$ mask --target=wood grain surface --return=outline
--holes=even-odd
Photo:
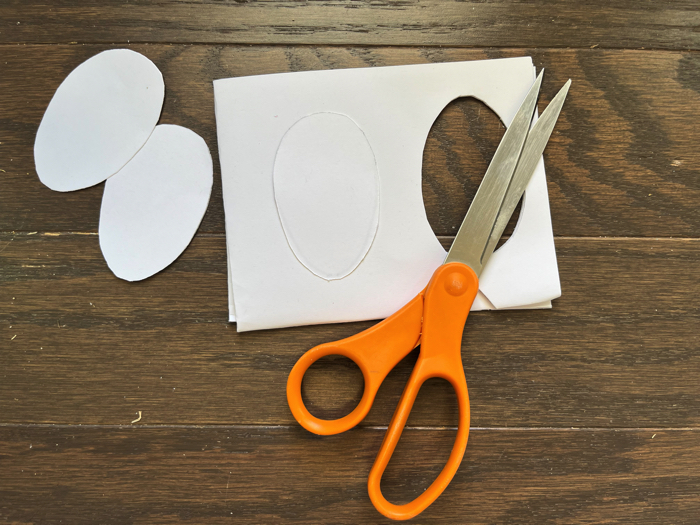
[[[383,429],[358,429],[336,436],[320,438],[295,427],[83,427],[76,426],[4,427],[0,431],[4,477],[0,478],[2,517],[13,523],[55,523],[60,515],[64,523],[324,523],[328,524],[391,523],[366,503],[366,476],[383,437]],[[647,429],[622,432],[617,430],[517,429],[511,430],[473,429],[461,468],[439,501],[411,522],[432,524],[479,523],[645,524],[694,523],[698,513],[697,488],[700,478],[700,443],[697,430],[666,431]],[[383,479],[382,490],[393,501],[405,501],[420,494],[440,469],[454,438],[454,430],[407,430]]]
[[[239,333],[227,320],[226,252],[212,85],[213,79],[281,72],[529,56],[546,71],[540,104],[542,108],[568,77],[574,84],[544,157],[563,294],[550,310],[471,313],[463,339],[463,360],[471,397],[472,427],[465,460],[450,487],[414,523],[563,524],[593,523],[696,524],[700,513],[700,197],[700,70],[700,1],[372,1],[66,1],[7,0],[0,5],[0,523],[388,523],[369,503],[366,477],[418,352],[411,353],[387,378],[368,417],[358,429],[323,439],[304,431],[293,420],[285,400],[286,375],[301,354],[314,345],[355,334],[374,322]],[[128,283],[113,277],[100,253],[97,232],[103,185],[72,193],[54,193],[40,183],[33,166],[33,139],[54,91],[72,69],[101,50],[126,46],[151,58],[164,74],[166,97],[161,123],[183,124],[203,136],[213,153],[216,183],[208,211],[193,243],[171,267],[142,283]],[[423,193],[427,218],[444,246],[449,246],[504,130],[490,108],[471,98],[450,103],[432,127],[423,155]],[[454,439],[457,411],[454,395],[446,383],[437,379],[424,385],[381,487],[391,501],[405,502],[421,494],[441,469]],[[348,412],[361,396],[362,375],[351,361],[328,358],[313,366],[304,383],[304,396],[314,415],[336,417]]]
[[[698,49],[700,41],[696,28],[700,20],[696,2],[691,0],[655,1],[604,0],[496,1],[471,0],[463,1],[418,0],[365,1],[298,1],[172,0],[156,2],[149,0],[55,0],[49,3],[39,0],[5,0],[0,11],[3,22],[0,43],[113,43],[148,42],[255,44],[329,44],[494,47],[586,47]]]

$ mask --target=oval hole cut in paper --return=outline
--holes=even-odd
[[[158,125],[144,146],[124,168],[106,181],[100,213],[99,234],[100,247],[109,267],[117,277],[129,281],[142,280],[162,270],[175,261],[188,245],[196,232],[208,206],[213,180],[212,158],[204,140],[191,130],[176,125]]]
[[[147,57],[125,48],[103,52],[87,60],[70,73],[58,88],[49,104],[38,129],[34,147],[35,166],[41,182],[52,190],[65,192],[81,189],[100,183],[121,169],[139,150],[146,142],[157,124],[164,100],[164,83],[160,71]]]
[[[360,264],[368,252],[376,235],[379,218],[379,177],[374,153],[364,133],[352,119],[342,114],[324,112],[310,115],[299,120],[286,132],[279,145],[275,160],[273,174],[274,195],[279,216],[288,244],[299,262],[315,275],[328,281],[342,279],[354,271]]]
[[[505,127],[499,117],[486,103],[474,97],[461,97],[453,100],[444,107],[430,128],[423,151],[422,182],[422,194],[427,220],[436,236],[454,235],[459,229],[479,186],[505,131]],[[444,176],[450,166],[445,166],[445,158],[456,159],[457,169],[449,169],[450,177]],[[444,202],[445,196],[449,196],[449,206]]]

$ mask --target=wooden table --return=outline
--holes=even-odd
[[[336,437],[319,438],[301,429],[292,418],[285,400],[286,375],[302,352],[316,344],[354,334],[372,322],[243,333],[228,323],[224,227],[212,91],[212,79],[277,72],[465,60],[527,55],[547,70],[540,105],[544,106],[568,77],[573,87],[545,156],[563,293],[551,310],[474,313],[465,329],[463,356],[472,405],[472,431],[462,467],[442,497],[418,518],[415,523],[700,523],[700,244],[699,238],[700,1],[546,1],[236,2],[230,1],[5,0],[0,7],[0,523],[387,523],[371,506],[365,480],[417,352],[412,353],[387,380],[363,426]],[[113,277],[100,253],[97,232],[102,185],[74,193],[54,193],[39,182],[33,165],[33,136],[56,87],[75,66],[104,49],[129,47],[151,58],[164,74],[167,92],[161,122],[188,126],[205,138],[215,157],[215,187],[208,212],[192,244],[174,265],[145,282],[130,284]],[[498,119],[478,101],[462,100],[448,105],[432,129],[424,154],[424,194],[429,221],[447,246],[503,131]],[[441,469],[455,435],[456,405],[448,385],[436,380],[424,386],[382,488],[389,499],[404,502],[420,494]],[[362,383],[358,370],[344,362],[329,360],[313,370],[304,387],[316,414],[337,417],[357,402]]]

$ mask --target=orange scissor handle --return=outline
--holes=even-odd
[[[461,356],[461,341],[465,322],[478,289],[478,278],[472,269],[462,263],[449,263],[438,268],[425,291],[423,314],[423,326],[420,355],[412,374],[404,390],[368,479],[368,490],[371,501],[380,513],[392,519],[401,520],[412,518],[427,508],[444,490],[451,481],[461,462],[467,445],[470,422],[469,399]],[[459,420],[457,436],[448,461],[439,475],[421,495],[411,502],[403,505],[395,505],[386,500],[382,494],[380,486],[381,478],[398,442],[418,392],[424,382],[432,377],[440,377],[450,382],[457,394],[459,409]]]
[[[423,309],[423,291],[400,310],[380,323],[354,336],[338,341],[317,346],[306,352],[297,362],[290,373],[287,384],[287,397],[289,406],[296,420],[306,429],[316,434],[329,435],[341,433],[357,425],[369,412],[377,392],[382,382],[395,365],[416,347],[420,338]],[[317,360],[328,355],[342,355],[354,361],[362,372],[365,384],[362,398],[356,408],[349,414],[337,420],[325,420],[317,418],[308,411],[303,402],[301,392],[302,379],[309,367]]]

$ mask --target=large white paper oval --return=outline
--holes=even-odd
[[[275,159],[273,178],[275,199],[281,223],[289,245],[297,259],[311,272],[327,281],[341,279],[355,270],[369,251],[377,231],[379,215],[379,181],[375,156],[365,135],[355,122],[345,115],[326,112],[309,115],[299,120],[286,132],[279,145]]]
[[[208,205],[213,179],[213,165],[208,147],[199,135],[183,127],[172,125],[158,125],[144,146],[124,168],[106,181],[100,214],[99,235],[100,247],[109,267],[117,277],[130,281],[142,280],[166,268],[185,250],[197,230]]]
[[[164,85],[161,73],[147,57],[130,50],[118,49],[103,52],[91,58],[72,71],[59,87],[50,102],[37,132],[34,149],[35,164],[38,176],[45,185],[55,191],[73,191],[100,183],[121,169],[147,141],[159,119],[164,97]]]

